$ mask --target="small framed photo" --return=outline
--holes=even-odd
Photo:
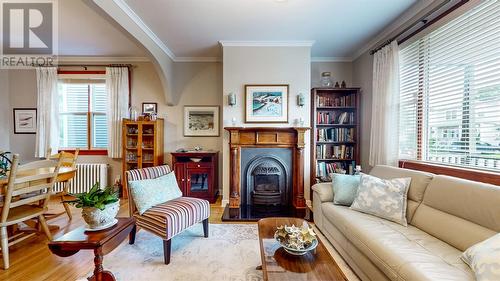
[[[142,103],[142,113],[145,114],[150,114],[154,113],[157,114],[157,103],[148,102],[146,103]]]
[[[37,118],[37,108],[13,108],[14,122],[14,134],[36,134]]]
[[[245,123],[288,123],[288,99],[289,85],[245,85]]]
[[[184,106],[184,136],[204,136],[206,137],[219,136],[219,106]]]

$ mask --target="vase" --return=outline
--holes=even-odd
[[[95,229],[110,224],[114,221],[116,216],[118,213],[120,205],[119,206],[119,201],[106,205],[104,211],[94,207],[82,207],[82,216],[85,222],[86,222],[90,229]]]

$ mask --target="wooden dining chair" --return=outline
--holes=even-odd
[[[14,154],[6,188],[4,198],[4,203],[0,217],[0,236],[2,256],[4,269],[9,269],[9,252],[8,247],[35,235],[35,232],[24,236],[20,234],[9,239],[7,231],[7,227],[13,225],[32,219],[38,219],[38,220],[48,239],[52,239],[48,226],[43,215],[47,210],[47,205],[49,201],[56,178],[58,174],[61,160],[44,160],[36,161],[23,165],[19,165],[19,156]]]
[[[76,149],[74,154],[72,153],[62,151],[56,154],[51,154],[51,150],[50,147],[47,151],[47,159],[57,160],[62,159],[61,167],[67,167],[76,168],[76,164],[78,157],[79,153],[79,149]],[[69,204],[65,202],[65,198],[69,193],[70,182],[71,178],[63,182],[63,190],[52,195],[60,198],[64,208],[67,215],[70,220],[72,219],[72,215],[71,210]]]

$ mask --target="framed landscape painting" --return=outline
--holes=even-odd
[[[37,108],[13,108],[14,118],[14,134],[36,134],[37,118]]]
[[[288,97],[289,85],[245,85],[245,111],[246,123],[288,123]]]
[[[219,106],[184,106],[184,136],[219,136]]]

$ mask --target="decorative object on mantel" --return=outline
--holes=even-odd
[[[219,106],[184,106],[184,136],[192,136],[211,137],[215,137],[219,136]]]
[[[245,123],[288,123],[288,99],[289,85],[245,85]]]
[[[296,225],[288,226],[286,225],[278,226],[276,231],[274,235],[275,238],[280,244],[287,253],[298,256],[304,255],[313,250],[318,246],[318,241],[316,237],[316,234],[306,221],[304,221],[301,227],[295,226]]]
[[[305,95],[303,93],[299,93],[297,96],[297,104],[299,107],[303,107],[305,104]]]
[[[341,88],[346,88],[346,83],[343,79],[341,83]]]
[[[324,87],[331,87],[333,86],[333,82],[331,76],[331,72],[322,72],[321,75],[321,86]]]
[[[142,113],[143,115],[157,113],[157,103],[151,102],[143,102],[142,105]]]
[[[75,194],[70,194],[77,199],[65,201],[67,203],[73,204],[78,208],[82,208],[82,216],[88,226],[87,231],[95,231],[108,228],[116,224],[117,222],[116,216],[119,210],[119,204],[118,191],[116,191],[111,187],[106,187],[103,191],[100,187],[100,183],[95,183],[91,189],[87,192]]]
[[[232,92],[228,94],[228,105],[231,106],[235,106],[236,104],[236,95]]]
[[[339,88],[340,86],[338,80],[335,84],[334,88]]]
[[[14,134],[36,134],[37,120],[37,108],[13,108],[14,122]]]

